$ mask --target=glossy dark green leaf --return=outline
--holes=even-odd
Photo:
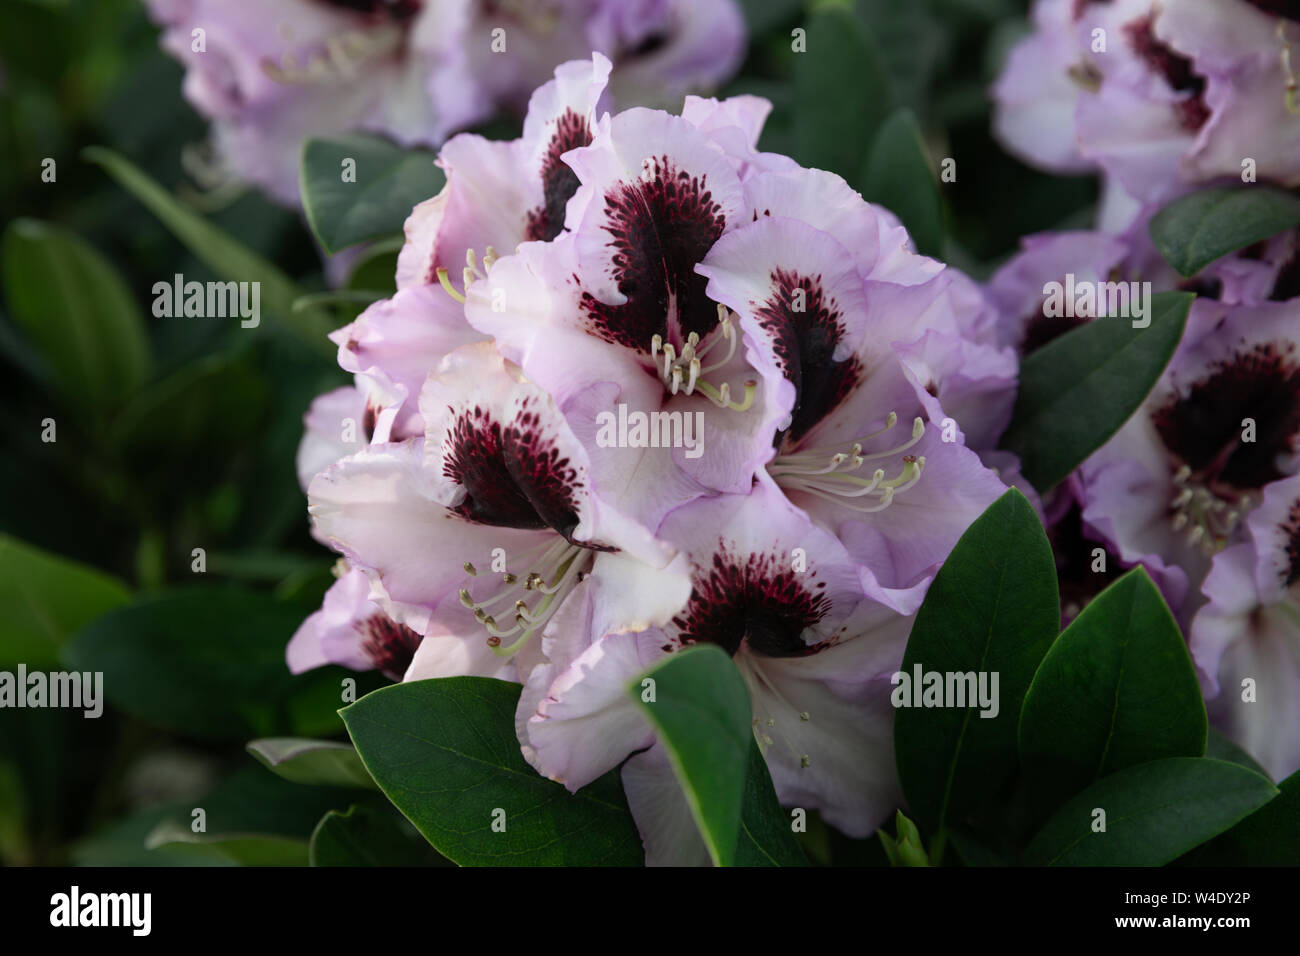
[[[1278,784],[1279,796],[1238,823],[1230,829],[1180,859],[1179,863],[1194,866],[1300,866],[1300,770]]]
[[[195,833],[183,825],[167,819],[156,826],[145,838],[145,849],[150,850],[184,849],[188,854],[209,856],[214,863],[245,866],[306,866],[309,861],[307,841],[283,836],[244,833],[212,834]]]
[[[153,823],[143,837],[142,848],[156,859],[138,862],[205,863],[209,865],[304,866],[308,863],[308,841],[323,813],[344,805],[346,794],[334,788],[297,785],[275,776],[261,767],[249,767],[227,777],[203,795],[174,805],[166,812],[148,816]],[[100,853],[122,852],[106,845]],[[122,862],[137,863],[134,853]]]
[[[1240,186],[1203,189],[1175,200],[1154,216],[1149,227],[1151,237],[1163,257],[1182,275],[1191,276],[1221,257],[1300,225],[1300,197],[1271,186],[1247,184]]]
[[[768,769],[756,742],[751,739],[751,743],[739,834],[734,865],[747,867],[756,866],[808,866],[808,859],[794,834],[792,813],[783,809],[778,802]]]
[[[366,240],[401,232],[405,221],[416,204],[437,194],[445,182],[445,174],[434,163],[435,155],[423,150],[404,149],[389,141],[362,133],[330,139],[311,139],[305,144],[300,169],[300,189],[308,222],[324,249],[331,254]]]
[[[894,736],[899,777],[914,818],[930,837],[998,797],[1017,767],[1016,730],[1021,705],[1034,673],[1060,627],[1055,565],[1048,539],[1030,503],[1014,488],[993,503],[965,532],[932,583],[914,623],[893,697],[896,708]],[[959,708],[955,697],[942,707],[911,706],[922,691],[914,686],[918,667],[922,673],[986,675],[986,689],[993,691],[993,675],[997,674],[996,711],[969,700]],[[953,679],[954,695],[960,685]]]
[[[729,866],[734,862],[740,826],[752,735],[752,711],[745,683],[728,655],[716,645],[701,645],[670,656],[628,688],[658,731],[701,834],[716,866]]]
[[[1139,567],[1121,577],[1091,602],[1054,643],[1039,667],[1022,705],[1019,733],[1020,754],[1032,792],[1042,808],[1053,809],[1100,778],[1134,765],[1170,757],[1200,757],[1206,750],[1207,718],[1195,670],[1178,625],[1145,570]]]
[[[942,204],[937,182],[931,167],[919,126],[910,110],[903,109],[895,112],[883,123],[871,146],[859,180],[860,190],[864,198],[887,208],[899,217],[915,242],[920,253],[937,257],[942,249],[944,227]]]
[[[1252,756],[1215,727],[1211,726],[1208,733],[1205,756],[1212,759],[1216,759],[1238,764],[1272,779],[1263,766]]]
[[[1128,866],[1161,866],[1223,832],[1276,797],[1279,792],[1268,779],[1236,764],[1202,758],[1179,757],[1139,764],[1106,776],[1062,806],[1036,835],[1024,854],[1027,865]],[[1104,833],[1097,830],[1100,811],[1104,811]]]
[[[69,404],[86,412],[89,417],[101,419],[143,383],[151,364],[150,347],[142,312],[130,289],[105,257],[73,233],[51,224],[24,219],[10,223],[3,236],[2,262],[5,296],[11,317],[29,343],[35,347],[55,387]]]
[[[1139,407],[1161,375],[1180,340],[1193,297],[1190,293],[1168,292],[1151,296],[1149,326],[1135,329],[1130,318],[1096,318],[1063,335],[1025,357],[1021,365],[1019,391],[1011,425],[1003,438],[1003,447],[1020,455],[1024,476],[1037,488],[1045,490],[1057,483],[1110,438]]]
[[[349,744],[306,738],[277,737],[254,740],[245,745],[248,752],[274,773],[296,783],[372,789],[377,789],[353,747]]]
[[[344,812],[332,810],[322,817],[311,837],[309,848],[309,860],[311,866],[434,866],[451,864],[436,853],[414,828],[391,807],[379,808],[366,805],[352,805]]]
[[[348,276],[347,287],[351,291],[370,292],[382,292],[389,297],[396,292],[396,272],[397,258],[401,248],[401,241],[397,241],[390,243],[376,243],[367,248],[367,254],[358,261]]]
[[[146,840],[163,821],[181,821],[192,808],[183,802],[170,802],[136,811],[102,826],[69,847],[70,861],[77,866],[116,867],[204,866],[231,866],[232,861],[203,848],[191,849],[181,842],[161,844],[153,849],[146,848]]]
[[[541,776],[523,760],[513,725],[520,686],[488,678],[460,677],[402,683],[373,692],[342,711],[343,720],[369,773],[389,798],[441,854],[460,865],[640,865],[645,860],[640,841],[615,770],[575,793]]]
[[[790,142],[801,165],[833,171],[851,182],[861,170],[866,149],[893,106],[893,95],[876,43],[849,9],[828,5],[815,12],[805,23],[806,36],[793,38],[791,43],[805,42],[806,50],[794,49],[793,85],[794,89],[794,135]]]
[[[96,569],[34,547],[7,535],[0,535],[0,601],[5,609],[5,622],[0,628],[0,664],[24,662],[31,668],[47,667],[57,663],[61,646],[90,621],[130,600],[125,584]]]

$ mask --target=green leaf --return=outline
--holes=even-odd
[[[300,171],[300,188],[309,225],[325,251],[331,254],[361,242],[399,232],[415,205],[439,193],[446,179],[429,151],[405,149],[387,140],[361,133],[330,139],[309,139],[304,146]],[[355,173],[345,181],[345,162],[351,160],[346,169]]]
[[[629,691],[657,730],[715,866],[729,866],[734,863],[741,818],[752,733],[752,711],[745,683],[729,656],[716,645],[702,645],[671,656],[630,685]]]
[[[806,50],[793,52],[794,138],[795,156],[803,165],[833,171],[851,182],[862,168],[865,150],[895,103],[880,53],[860,21],[847,9],[828,6],[813,13],[806,26]]]
[[[1017,768],[1016,731],[1021,704],[1035,671],[1059,630],[1059,604],[1053,553],[1035,512],[1023,495],[1013,489],[994,502],[966,531],[935,578],[916,617],[903,660],[903,678],[894,691],[896,760],[905,796],[915,819],[932,836],[998,797]],[[977,700],[962,707],[898,707],[899,702],[911,702],[920,689],[913,687],[917,668],[928,672],[986,674],[990,690],[994,673],[998,675],[996,716],[984,717]],[[943,851],[933,852],[937,865]]]
[[[72,669],[104,672],[104,691],[111,703],[128,713],[163,727],[204,738],[245,739],[293,729],[286,712],[294,695],[306,693],[321,682],[334,682],[334,701],[339,702],[338,680],[332,669],[294,677],[285,665],[285,646],[306,614],[301,606],[281,604],[264,594],[233,586],[207,587],[200,586],[150,595],[98,618],[66,646],[63,659]]]
[[[5,609],[5,623],[0,629],[0,663],[24,662],[33,669],[58,664],[60,647],[91,620],[129,601],[129,592],[121,582],[93,568],[39,549],[6,535],[0,535],[0,603]]]
[[[236,833],[232,834],[214,834],[194,833],[190,828],[171,820],[163,820],[146,836],[145,845],[146,850],[171,849],[183,849],[189,854],[209,856],[214,862],[246,866],[303,866],[308,864],[308,844],[305,840],[269,835]]]
[[[1195,866],[1300,866],[1300,770],[1278,784],[1280,795],[1228,830],[1181,859],[1180,863]]]
[[[227,777],[208,792],[188,802],[175,804],[168,812],[159,815],[145,836],[143,847],[163,859],[174,857],[185,864],[198,860],[214,865],[305,866],[308,862],[308,841],[321,815],[337,807],[341,792],[334,788],[296,785],[269,773],[261,767],[249,767]]]
[[[1032,840],[1024,855],[1027,865],[1162,866],[1227,829],[1275,797],[1278,791],[1267,778],[1234,764],[1203,758],[1175,757],[1137,765],[1106,776],[1062,806]],[[1097,809],[1105,812],[1105,832],[1094,831]]]
[[[938,257],[942,248],[944,230],[942,204],[937,182],[932,171],[920,129],[911,110],[899,109],[885,121],[871,146],[859,180],[861,193],[865,199],[888,208],[900,218],[922,254]]]
[[[7,866],[29,866],[34,862],[29,831],[30,823],[27,810],[27,800],[17,764],[0,758],[0,864]]]
[[[248,743],[245,748],[264,765],[278,775],[296,783],[373,789],[377,789],[352,745],[332,741],[301,738],[278,737],[255,740]]]
[[[418,681],[391,686],[367,695],[340,712],[366,768],[385,794],[443,856],[461,865],[641,865],[645,856],[615,770],[571,795],[560,785],[542,777],[523,760],[513,723],[521,686],[488,678],[462,677]]]
[[[1217,728],[1211,726],[1209,729],[1205,753],[1206,757],[1238,764],[1271,779],[1270,774],[1246,751],[1231,740]]]
[[[853,4],[854,11],[862,20],[881,54],[884,67],[900,103],[921,112],[931,103],[930,87],[937,69],[943,64],[945,51],[950,51],[953,44],[950,34],[956,32],[953,18],[931,9],[930,3],[900,3],[895,0],[857,0]]]
[[[1102,777],[1131,766],[1164,758],[1198,757],[1206,752],[1207,718],[1195,670],[1178,625],[1145,570],[1139,567],[1121,577],[1091,602],[1054,643],[1036,672],[1020,713],[1019,750],[1032,793],[1044,809],[1053,809]]]
[[[767,767],[757,743],[751,737],[739,835],[734,865],[744,867],[767,866],[808,866],[808,860],[792,828],[792,818],[780,807]]]
[[[1019,391],[1012,421],[1002,445],[1020,456],[1024,475],[1036,487],[1044,490],[1056,484],[1113,436],[1142,403],[1162,373],[1181,338],[1193,294],[1169,292],[1152,296],[1148,328],[1133,328],[1129,319],[1099,318],[1066,333],[1026,357],[1021,364]]]
[[[948,832],[948,838],[953,848],[964,865],[968,867],[1003,867],[1008,865],[1008,861],[1001,855],[989,849],[961,828],[957,828]]]
[[[739,4],[744,15],[750,34],[756,36],[763,34],[786,21],[792,21],[800,14],[803,4],[802,0],[739,0]]]
[[[154,849],[146,848],[145,841],[161,822],[170,818],[180,819],[189,813],[190,807],[180,801],[148,807],[113,821],[68,847],[71,861],[75,866],[120,867],[197,866],[229,866],[231,861],[202,848],[192,849],[181,843],[169,843]]]
[[[82,152],[87,160],[100,166],[122,186],[144,205],[201,261],[227,281],[260,282],[260,306],[287,326],[321,355],[333,357],[336,351],[326,336],[332,327],[328,315],[320,309],[294,310],[292,305],[303,293],[284,272],[184,205],[124,157],[103,147],[90,147]]]
[[[5,293],[13,320],[39,352],[55,386],[68,401],[99,419],[128,396],[145,381],[151,361],[149,342],[140,309],[122,278],[102,255],[70,231],[26,218],[11,222],[4,234],[2,255]]]
[[[351,805],[346,812],[332,810],[323,816],[312,835],[309,848],[309,862],[313,866],[433,866],[450,864],[434,851],[413,828],[390,807],[384,809],[361,805]]]
[[[1201,190],[1173,201],[1152,218],[1149,229],[1152,240],[1166,261],[1184,276],[1191,276],[1221,257],[1300,225],[1300,198],[1283,190],[1263,185],[1245,185],[1237,187],[1218,187]]]
[[[250,434],[256,432],[269,406],[270,389],[264,378],[245,365],[226,356],[213,355],[191,363],[137,393],[108,427],[107,441],[148,467],[140,471],[149,475],[180,476],[193,474],[192,454],[210,455],[219,450],[230,453],[248,444]],[[210,474],[221,474],[214,467]]]

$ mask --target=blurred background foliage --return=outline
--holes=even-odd
[[[312,541],[293,463],[305,412],[314,395],[347,382],[321,332],[348,319],[357,306],[294,313],[264,293],[262,325],[249,331],[233,319],[155,318],[150,310],[156,281],[232,278],[223,233],[292,279],[299,294],[326,289],[321,253],[299,213],[278,208],[251,190],[236,196],[199,189],[185,158],[203,141],[206,126],[181,97],[182,70],[159,46],[139,0],[6,0],[0,7],[0,197],[5,226],[0,258],[0,596],[0,668],[104,670],[108,707],[98,721],[67,710],[6,710],[0,714],[0,860],[6,864],[307,862],[308,848],[347,828],[408,847],[413,862],[437,862],[373,794],[291,784],[257,766],[241,745],[256,736],[341,736],[339,681],[355,675],[358,696],[384,680],[331,668],[293,679],[283,665],[283,646],[329,584],[331,557]],[[1026,233],[1086,223],[1097,193],[1094,180],[1045,177],[1007,156],[990,137],[989,87],[1008,45],[1025,30],[1026,0],[871,0],[806,4],[797,0],[742,0],[752,33],[742,73],[721,94],[754,93],[775,104],[761,147],[838,172],[870,199],[886,200],[911,228],[921,248],[983,279]],[[201,216],[188,245],[107,173],[104,156],[83,151],[106,146],[164,188],[174,216]],[[853,844],[822,826],[811,826],[806,848],[815,860],[884,862],[877,843]],[[391,291],[396,241],[374,243],[347,279],[353,289]],[[518,135],[518,118],[502,117],[482,131],[498,138]],[[203,840],[189,826],[193,807],[209,814]],[[956,182],[935,179],[945,157],[956,159]],[[806,29],[807,54],[790,51],[795,29]],[[205,549],[206,570],[194,572],[194,548]],[[47,159],[55,161],[56,181],[41,181]],[[42,440],[52,418],[57,441]]]

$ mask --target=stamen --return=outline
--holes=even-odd
[[[789,736],[775,718],[769,714],[766,718],[755,717],[752,722],[753,734],[762,747],[769,748],[775,744],[773,736],[765,732],[763,728],[769,728],[779,738],[784,748],[797,759],[801,768],[806,770],[811,764],[811,756],[795,746]],[[751,701],[758,701],[770,696],[790,710],[796,710],[774,683],[768,680],[760,668],[741,668],[741,673],[748,687]],[[808,711],[797,711],[800,721],[807,722],[811,719]]]
[[[360,72],[359,68],[366,60],[392,51],[401,45],[405,31],[393,24],[365,31],[350,31],[327,38],[323,42],[323,49],[314,49],[306,54],[305,64],[301,66],[293,53],[286,53],[278,64],[268,58],[261,61],[260,65],[265,75],[275,82],[287,85],[319,85],[353,80]]]
[[[885,426],[876,431],[853,440],[850,456],[861,457],[861,452],[865,443],[891,430],[897,423],[898,417],[896,412],[891,411],[887,417]],[[813,449],[805,451],[781,455],[779,459],[782,468],[796,463],[815,462],[825,461],[825,451],[820,449]],[[894,453],[905,450],[918,440],[916,425],[914,421],[913,436],[912,441],[890,452],[882,453],[877,457]]]
[[[448,275],[448,270],[444,267],[437,267],[436,274],[440,284],[445,291],[454,299],[463,305],[466,301],[466,297],[455,289],[451,284]]]
[[[739,338],[724,305],[718,305],[719,327],[703,342],[698,333],[693,331],[688,334],[679,353],[673,343],[664,341],[663,335],[656,333],[650,339],[649,360],[657,375],[671,394],[693,395],[697,390],[721,408],[744,411],[752,407],[757,393],[758,381],[745,381],[745,398],[737,403],[730,398],[730,385],[726,382],[717,387],[704,380],[703,376],[724,366],[733,358]],[[728,341],[728,350],[721,360],[707,365],[702,364],[701,359],[715,348],[720,340]]]
[[[864,453],[862,443],[883,434],[897,424],[897,413],[890,411],[885,428],[856,440],[848,450],[834,452],[821,448],[780,456],[768,466],[769,474],[787,491],[802,491],[860,513],[874,513],[888,508],[896,496],[912,488],[920,479],[926,463],[926,458],[902,454],[902,467],[894,478],[887,480],[885,468],[876,468],[869,479],[852,474],[867,461],[899,455],[915,445],[924,436],[925,422],[919,417],[914,419],[911,438],[888,451]],[[859,504],[855,499],[872,499]]]
[[[1287,22],[1286,18],[1279,18],[1275,32],[1282,45],[1280,57],[1282,70],[1286,79],[1284,87],[1284,102],[1287,112],[1293,115],[1300,114],[1300,104],[1296,101],[1300,93],[1300,81],[1292,68],[1291,57],[1292,48],[1286,34]]]
[[[544,570],[529,572],[521,581],[518,575],[507,571],[500,571],[501,589],[477,600],[467,588],[460,589],[458,596],[462,605],[470,609],[489,635],[489,645],[498,656],[508,657],[516,653],[547,623],[554,612],[590,568],[594,559],[592,552],[557,536],[513,559],[529,563]],[[498,623],[488,609],[513,605],[513,626],[508,628]],[[541,595],[535,606],[530,606],[525,598],[528,593]],[[504,646],[501,639],[518,636],[511,644]]]
[[[1249,512],[1253,502],[1248,494],[1234,500],[1225,500],[1184,464],[1175,471],[1172,480],[1176,492],[1169,504],[1171,529],[1176,532],[1186,532],[1186,541],[1189,547],[1198,548],[1209,557],[1224,548],[1240,524],[1243,515]]]

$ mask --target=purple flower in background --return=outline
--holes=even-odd
[[[1293,5],[1253,0],[1041,0],[1034,7],[1034,31],[1013,50],[993,91],[996,104],[995,130],[1011,152],[1042,168],[1068,174],[1100,169],[1115,180],[1111,187],[1144,204],[1163,204],[1198,184],[1223,179],[1271,181],[1287,186],[1300,185],[1300,106],[1297,102],[1297,50],[1300,46],[1300,14]]]
[[[186,67],[185,96],[211,123],[210,177],[252,182],[286,205],[298,203],[298,166],[302,143],[309,137],[366,131],[388,136],[404,145],[438,145],[451,133],[487,119],[502,109],[522,111],[532,90],[547,80],[556,64],[600,50],[614,61],[616,95],[638,101],[673,102],[690,89],[709,89],[729,77],[738,66],[745,47],[744,24],[734,0],[651,0],[629,4],[596,0],[548,0],[536,4],[485,0],[188,0],[148,0],[152,16],[163,26],[162,45]]]
[[[1300,471],[1300,301],[1234,307],[1198,299],[1177,352],[1152,393],[1119,433],[1081,466],[1083,519],[1126,563],[1146,563],[1185,624],[1200,602],[1197,592],[1215,554],[1243,539],[1246,521],[1270,485]]]
[[[1269,484],[1248,520],[1249,539],[1217,554],[1203,588],[1209,602],[1192,621],[1189,645],[1205,686],[1211,718],[1235,741],[1255,757],[1278,781],[1300,769],[1300,476]]]
[[[1215,359],[1202,357],[1205,372],[1221,369],[1196,392],[1206,411],[1166,412],[1164,432],[1151,423],[1155,398],[1121,432],[1048,495],[1044,517],[1057,559],[1065,624],[1116,576],[1116,570],[1142,564],[1161,588],[1167,601],[1187,624],[1200,601],[1199,588],[1208,567],[1206,552],[1229,546],[1252,500],[1250,490],[1214,482],[1215,492],[1182,488],[1192,474],[1180,478],[1182,455],[1168,443],[1188,445],[1202,426],[1207,430],[1206,441],[1223,449],[1242,435],[1242,421],[1255,405],[1265,414],[1278,414],[1288,401],[1286,373],[1273,389],[1247,382],[1252,373],[1268,379],[1266,366],[1242,364],[1240,374],[1223,372]],[[1064,312],[1050,303],[1049,288],[1059,286],[1073,302],[1072,290],[1103,289],[1107,283],[1150,280],[1154,291],[1182,288],[1204,296],[1194,304],[1185,340],[1157,392],[1169,404],[1169,389],[1192,373],[1183,363],[1195,352],[1191,341],[1218,326],[1220,338],[1266,325],[1279,334],[1272,347],[1285,354],[1296,340],[1290,310],[1248,309],[1294,299],[1296,233],[1292,230],[1212,263],[1196,276],[1185,280],[1163,262],[1146,234],[1151,207],[1119,235],[1086,231],[1046,233],[1023,238],[1021,251],[999,269],[988,283],[987,294],[999,309],[998,339],[1026,356],[1104,313],[1099,292],[1093,309]],[[1177,517],[1188,495],[1221,515],[1212,519],[1196,511]],[[1179,532],[1207,536],[1190,547]],[[1195,421],[1176,431],[1170,421]],[[1229,426],[1236,410],[1242,411],[1235,428]],[[1222,414],[1222,421],[1212,421],[1211,411]],[[1284,315],[1276,322],[1264,316]]]

